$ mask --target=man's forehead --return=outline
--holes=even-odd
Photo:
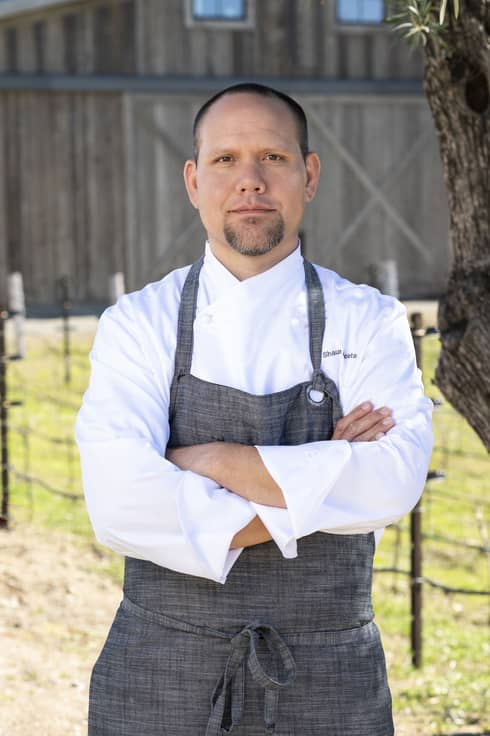
[[[232,92],[224,95],[214,102],[205,114],[203,120],[214,115],[221,116],[251,109],[258,111],[262,111],[266,114],[282,114],[286,112],[293,116],[286,103],[277,97],[249,92]]]
[[[233,135],[234,130],[250,124],[265,133],[275,134],[281,137],[286,141],[290,136],[297,137],[297,124],[293,114],[286,104],[277,98],[250,93],[233,93],[224,96],[215,102],[205,114],[199,126],[199,138],[205,138],[207,130],[214,135],[218,129],[220,133]],[[280,126],[276,125],[278,115],[280,119]]]

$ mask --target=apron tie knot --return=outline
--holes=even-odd
[[[245,664],[254,681],[264,689],[264,720],[267,734],[274,734],[279,690],[292,684],[296,675],[296,664],[289,649],[277,631],[270,625],[257,623],[248,625],[231,639],[231,651],[222,674],[214,690],[211,701],[211,711],[206,731],[206,736],[220,736],[224,733],[230,733],[234,727],[241,722],[245,697]],[[273,664],[274,674],[267,673],[259,661],[257,650],[257,644],[260,639],[264,640],[274,660]],[[231,722],[225,726],[223,722],[227,704],[230,710]],[[277,674],[278,664],[282,665],[284,676],[281,680]]]

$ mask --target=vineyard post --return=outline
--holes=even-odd
[[[62,276],[59,281],[61,294],[62,307],[63,333],[63,349],[64,371],[64,381],[67,386],[71,381],[71,362],[70,325],[70,315],[72,307],[70,296],[70,284],[68,276]]]
[[[419,669],[422,664],[422,507],[420,499],[411,513],[410,522],[411,567],[410,571],[411,591],[411,645],[412,665]],[[423,325],[423,318],[421,313],[414,313],[411,317],[411,328],[415,351],[417,366],[422,370],[422,342],[425,332]]]
[[[0,408],[1,462],[1,479],[2,493],[0,517],[0,528],[8,529],[9,497],[9,479],[8,456],[8,415],[7,392],[7,381],[6,377],[7,361],[5,331],[5,327],[8,316],[8,311],[0,306]]]

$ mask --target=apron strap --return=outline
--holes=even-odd
[[[188,273],[182,289],[178,318],[177,337],[174,375],[170,391],[169,414],[170,420],[174,415],[178,381],[180,377],[190,372],[192,360],[193,346],[193,327],[196,311],[199,282],[199,276],[205,257],[201,256],[191,267]]]
[[[314,377],[321,369],[321,362],[323,341],[325,326],[325,308],[323,290],[318,274],[312,263],[304,259],[304,266],[307,292],[308,306],[309,336],[310,354],[314,372]]]
[[[226,664],[225,669],[218,682],[213,693],[211,703],[211,712],[208,722],[205,736],[220,736],[224,733],[230,733],[241,721],[243,713],[245,696],[245,663],[254,681],[265,690],[264,699],[264,722],[267,734],[274,734],[277,711],[279,690],[292,684],[296,675],[296,666],[291,652],[279,634],[272,626],[265,624],[249,624],[231,639],[231,652]],[[257,653],[257,643],[261,638],[265,640],[270,652],[275,658],[275,665],[281,664],[285,674],[284,679],[279,679],[275,671],[273,676],[266,672],[260,662]],[[226,725],[223,723],[226,703],[230,703],[231,723]]]
[[[313,264],[304,259],[304,265],[307,291],[308,305],[309,333],[310,354],[313,367],[313,374],[311,383],[306,388],[307,399],[314,406],[322,406],[329,398],[332,402],[332,419],[334,428],[343,414],[338,389],[334,381],[325,375],[321,367],[322,351],[326,317],[323,290],[318,274]]]

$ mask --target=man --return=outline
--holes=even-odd
[[[368,287],[352,285],[334,273],[303,261],[297,236],[305,205],[314,199],[320,172],[319,156],[309,151],[305,115],[295,101],[270,88],[247,84],[226,89],[207,102],[195,119],[195,158],[185,163],[184,178],[191,203],[198,210],[208,237],[204,259],[122,299],[102,316],[92,354],[92,379],[76,424],[88,507],[99,541],[126,555],[124,598],[92,675],[89,720],[90,736],[215,736],[232,731],[237,736],[324,736],[388,736],[394,732],[383,652],[373,617],[370,595],[375,532],[410,511],[423,489],[431,448],[430,403],[424,396],[403,309],[397,301]]]

